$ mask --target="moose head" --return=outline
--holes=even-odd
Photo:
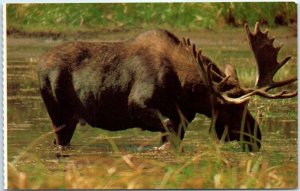
[[[270,93],[270,90],[290,84],[298,79],[294,77],[283,81],[274,81],[273,78],[277,71],[292,58],[289,56],[279,63],[277,60],[278,53],[282,45],[278,47],[274,47],[273,43],[275,39],[268,37],[268,30],[261,32],[258,21],[255,26],[254,33],[250,32],[247,22],[245,28],[251,49],[255,57],[257,69],[257,73],[256,82],[253,88],[242,87],[239,82],[235,68],[229,64],[225,65],[224,72],[217,68],[215,64],[209,59],[202,55],[201,49],[197,52],[194,43],[192,46],[189,39],[183,39],[182,43],[191,47],[193,51],[200,76],[208,91],[211,109],[210,115],[212,119],[210,131],[214,136],[225,141],[229,141],[238,140],[246,150],[255,151],[259,150],[261,146],[261,133],[258,123],[250,113],[248,109],[248,104],[251,97],[255,95],[270,99],[290,98],[297,95],[297,91],[289,92],[285,90],[275,93]]]

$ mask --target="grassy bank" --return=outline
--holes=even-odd
[[[7,26],[9,34],[16,33],[22,34],[33,33],[38,36],[45,32],[54,35],[62,33],[89,31],[99,31],[124,30],[142,28],[165,27],[188,29],[197,29],[201,28],[212,29],[217,27],[232,26],[239,26],[247,21],[251,25],[259,21],[272,27],[280,25],[289,25],[296,23],[297,15],[297,8],[295,3],[276,3],[271,3],[130,3],[106,4],[102,3],[98,4],[9,4],[7,7]]]

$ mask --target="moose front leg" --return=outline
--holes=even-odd
[[[168,118],[161,115],[161,119],[163,122],[165,129],[167,129],[166,135],[163,135],[161,139],[162,145],[160,148],[165,149],[163,148],[172,146],[182,151],[181,142],[183,140],[187,126],[188,122],[178,105],[174,104],[173,103],[171,107],[165,107],[169,109],[165,110],[161,110],[168,116]]]
[[[131,103],[130,108],[131,117],[133,122],[133,125],[136,126],[141,127],[142,129],[151,131],[155,132],[159,131],[163,133],[161,140],[162,144],[160,147],[156,148],[158,150],[163,150],[178,146],[180,141],[183,137],[184,135],[184,131],[181,131],[181,133],[179,137],[178,135],[177,126],[168,118],[162,115],[160,111],[158,109],[142,108],[135,104]]]
[[[172,122],[170,119],[166,119],[162,121],[165,128],[167,130],[161,138],[161,143],[160,150],[164,150],[164,149],[172,146],[175,148],[179,148],[180,146],[180,144],[184,137],[185,131],[185,129],[177,123]]]

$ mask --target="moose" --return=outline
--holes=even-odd
[[[173,136],[180,142],[184,137],[186,126],[195,118],[196,112],[211,118],[211,126],[209,132],[219,140],[230,141],[238,141],[244,150],[259,151],[262,137],[258,123],[250,113],[248,109],[248,103],[251,97],[255,95],[270,99],[289,98],[297,96],[297,90],[291,92],[285,90],[275,93],[269,90],[290,84],[297,81],[296,77],[281,81],[274,81],[273,78],[276,73],[291,57],[287,57],[281,62],[276,61],[280,47],[273,47],[274,38],[269,38],[267,30],[262,32],[257,22],[253,33],[246,22],[245,28],[251,49],[255,57],[257,69],[257,76],[256,83],[253,88],[242,87],[239,82],[235,68],[227,63],[222,71],[211,59],[206,56],[187,38],[180,39],[167,30],[157,29],[145,32],[130,41],[118,42],[66,42],[46,52],[39,61],[39,77],[40,91],[47,110],[52,122],[52,127],[55,139],[54,144],[63,146],[69,145],[77,124],[86,122],[91,126],[111,131],[124,130],[129,128],[138,127],[144,130],[163,133],[161,139],[162,144],[160,148],[164,149],[166,145],[174,145]]]

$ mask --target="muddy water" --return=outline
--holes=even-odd
[[[52,145],[51,123],[38,90],[37,69],[37,61],[43,52],[62,42],[49,39],[29,39],[8,37],[7,53],[8,57],[7,64],[7,114],[8,122],[7,126],[8,162],[16,161],[20,155],[26,151],[34,152],[41,160],[50,160],[54,158],[54,149]],[[263,135],[262,152],[270,152],[275,151],[283,156],[290,156],[290,160],[297,161],[297,98],[276,101],[254,98],[250,104],[250,109],[255,117],[259,120]],[[146,156],[149,149],[159,144],[159,133],[153,133],[136,129],[132,129],[124,131],[112,132],[92,128],[88,126],[78,126],[76,131],[72,140],[72,157],[80,156],[91,157],[98,155],[113,155],[114,148],[111,143],[111,139],[117,145],[117,149],[127,152],[133,152],[137,153],[142,152]],[[229,62],[237,66],[241,65],[238,71],[248,70],[248,62],[253,60],[251,53],[248,52],[248,47],[239,31],[236,36],[242,39],[233,41],[232,31],[225,34],[228,38],[222,40],[217,32],[212,32],[212,36],[207,36],[207,32],[202,34],[203,38],[195,33],[191,33],[191,38],[205,50],[210,57],[218,62]],[[194,150],[205,150],[208,139],[208,128],[211,120],[198,114],[196,119],[190,124],[184,141],[184,145],[188,153],[192,154]],[[278,32],[285,42],[289,43],[283,55],[290,54],[296,57],[296,41],[294,37],[284,36],[279,30]],[[289,70],[292,76],[296,74],[296,59],[293,59]],[[106,38],[115,40],[115,36],[101,36],[102,40]],[[126,38],[126,34],[119,34],[117,39],[121,39]],[[232,149],[230,144],[224,146],[224,149]],[[159,157],[153,155],[148,153],[149,157]],[[254,77],[250,77],[250,81],[254,81]]]

